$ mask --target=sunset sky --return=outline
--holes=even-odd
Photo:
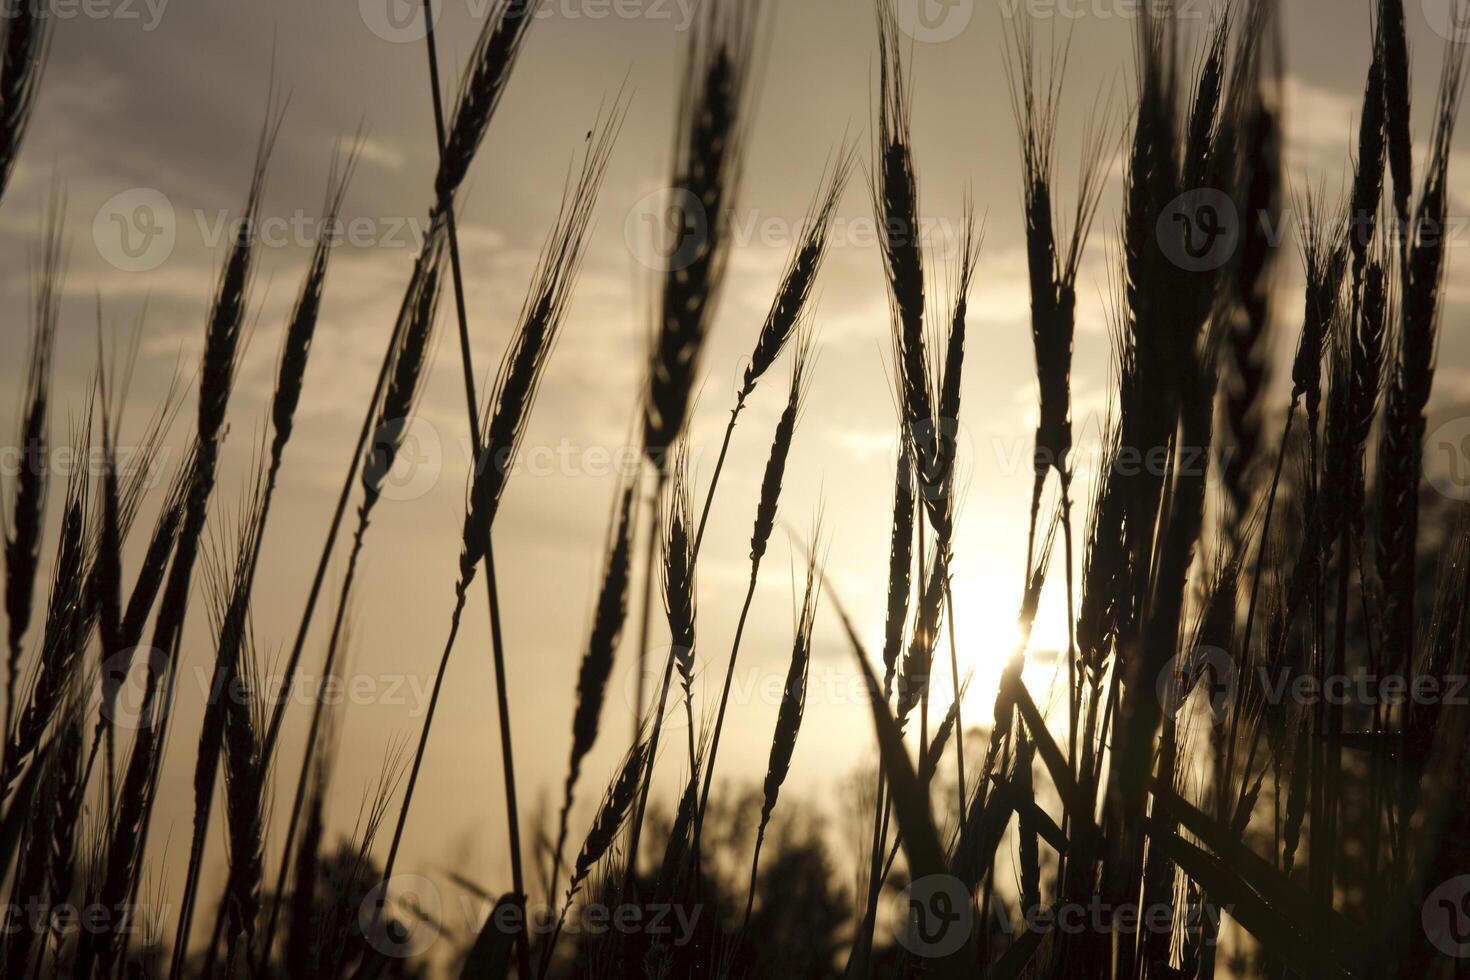
[[[53,46],[32,124],[0,215],[1,434],[16,432],[38,235],[50,183],[64,187],[69,251],[52,438],[65,442],[94,368],[97,297],[109,343],[124,345],[145,309],[127,430],[136,436],[175,376],[192,383],[223,245],[219,230],[243,203],[272,80],[289,99],[261,211],[281,236],[265,244],[249,317],[256,326],[238,383],[212,531],[227,534],[263,430],[281,334],[304,272],[335,141],[367,132],[345,209],[351,240],[335,251],[300,414],[267,533],[254,610],[260,652],[273,660],[287,652],[430,202],[436,156],[422,24],[406,0],[101,0],[56,4]],[[495,527],[523,813],[560,802],[575,688],[617,476],[639,394],[653,278],[642,243],[647,201],[665,185],[692,0],[546,0],[461,199],[460,236],[477,373],[487,377],[500,359],[573,161],[598,118],[623,91],[627,106],[580,282]],[[860,151],[818,290],[819,359],[782,498],[782,521],[804,536],[821,508],[830,582],[876,647],[881,627],[896,428],[886,296],[867,189],[876,83],[876,28],[871,0],[767,0],[759,86],[727,288],[709,344],[690,437],[697,474],[707,480],[744,362],[823,171],[844,139]],[[1104,123],[1121,141],[1132,84],[1133,0],[918,0],[934,17],[912,21],[913,129],[934,296],[945,297],[964,197],[972,194],[986,232],[971,304],[961,444],[964,490],[954,569],[961,668],[976,670],[966,720],[987,721],[997,676],[1012,643],[1025,549],[1035,395],[1021,220],[1020,158],[1005,71],[1007,19],[1031,14],[1043,43],[1071,38],[1057,156],[1069,208],[1084,128]],[[412,474],[374,516],[355,593],[349,667],[362,696],[347,707],[330,821],[346,834],[392,743],[415,737],[451,611],[466,479],[466,421],[457,345],[447,303]],[[452,668],[399,867],[434,876],[450,866],[494,891],[508,887],[487,614],[476,589]],[[1283,3],[1288,157],[1294,189],[1342,190],[1371,46],[1370,0],[1293,0]],[[740,422],[700,563],[698,708],[713,706],[749,569],[748,543],[761,470],[784,395],[789,357],[763,383]],[[720,777],[759,779],[789,654],[798,553],[778,528],[747,629]],[[819,612],[812,693],[787,792],[841,817],[836,788],[872,760],[872,725],[834,615]],[[1086,463],[1111,390],[1107,303],[1122,196],[1116,156],[1082,270],[1073,391],[1083,489],[1092,483]],[[196,674],[214,655],[202,599],[190,614],[177,722],[149,857],[182,871],[192,804],[190,777],[201,705]],[[1447,302],[1434,405],[1438,420],[1470,401],[1469,227],[1451,230]],[[624,643],[574,827],[583,825],[630,733],[633,657]],[[1444,0],[1410,0],[1417,140],[1423,142],[1442,56]],[[491,0],[444,0],[438,12],[441,59],[451,93]],[[1032,688],[1043,696],[1051,668],[1044,653],[1065,643],[1064,592],[1049,588],[1033,642]],[[1296,242],[1284,242],[1277,317],[1284,347],[1301,319]],[[275,804],[288,805],[309,706],[289,713]],[[118,237],[143,206],[161,244],[133,255]],[[1452,161],[1450,215],[1470,215],[1470,158]],[[193,428],[192,387],[169,440],[175,465]],[[1212,3],[1180,0],[1188,36],[1210,25]],[[307,649],[307,672],[316,675],[331,612],[324,606]],[[133,558],[151,526],[160,486],[135,526]],[[663,756],[660,789],[674,785],[680,756]],[[679,718],[666,745],[684,745]],[[340,562],[326,590],[334,603]]]

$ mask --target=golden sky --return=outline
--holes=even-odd
[[[263,204],[280,237],[263,248],[251,316],[258,322],[239,382],[216,516],[233,514],[264,422],[280,335],[302,274],[335,140],[365,125],[368,135],[345,209],[350,241],[335,252],[307,382],[256,586],[256,632],[267,656],[288,648],[431,195],[435,157],[424,44],[403,0],[102,0],[86,5],[64,6],[30,133],[0,215],[1,388],[7,408],[18,403],[36,234],[52,175],[65,185],[70,249],[53,436],[61,442],[93,366],[96,295],[101,295],[110,337],[120,343],[147,303],[131,407],[135,434],[176,370],[192,379],[218,261],[219,222],[242,204],[272,72],[289,101]],[[522,799],[554,805],[565,766],[574,690],[616,478],[639,388],[652,273],[640,260],[640,207],[665,184],[690,0],[547,0],[463,195],[460,231],[477,370],[485,376],[500,358],[573,157],[603,106],[624,89],[629,103],[579,286],[496,526]],[[741,369],[824,167],[844,137],[859,146],[861,167],[844,200],[816,303],[821,352],[782,498],[782,518],[804,533],[824,506],[830,577],[875,647],[881,624],[895,434],[886,300],[865,182],[877,67],[871,0],[772,0],[727,291],[710,342],[690,438],[697,472],[707,478]],[[1117,128],[1131,87],[1132,0],[919,0],[934,17],[916,30],[911,57],[921,214],[935,231],[929,263],[938,296],[946,294],[947,242],[969,192],[985,222],[985,238],[972,298],[961,445],[965,482],[955,566],[961,665],[977,670],[967,717],[987,718],[997,668],[1009,652],[1024,555],[1035,395],[1020,217],[1020,164],[1004,69],[1005,23],[1028,10],[1043,39],[1073,35],[1057,150],[1064,195],[1072,189],[1083,128],[1108,114]],[[451,609],[465,482],[465,416],[456,342],[448,316],[422,413],[420,467],[376,514],[360,572],[349,672],[363,685],[347,711],[331,821],[347,831],[391,741],[415,735]],[[470,603],[400,867],[427,872],[449,864],[494,889],[506,886],[493,693],[483,602]],[[1283,4],[1289,161],[1295,186],[1342,187],[1370,45],[1369,0],[1289,0]],[[780,364],[741,419],[700,566],[700,692],[714,700],[743,590],[754,502],[788,367]],[[762,773],[792,631],[793,555],[781,533],[766,561],[745,642],[721,776],[754,780]],[[787,791],[833,809],[833,790],[870,757],[871,729],[834,616],[819,613],[812,695]],[[1122,186],[1115,160],[1081,276],[1073,418],[1083,457],[1105,411],[1110,381],[1105,308]],[[192,804],[188,782],[200,701],[189,670],[209,663],[212,648],[201,603],[191,616],[177,726],[151,856],[182,862]],[[1436,405],[1470,399],[1463,232],[1452,243]],[[581,795],[583,819],[629,735],[630,655],[625,645]],[[1410,34],[1416,65],[1416,137],[1422,142],[1441,55],[1440,0],[1410,0]],[[451,80],[469,53],[487,0],[442,0],[440,54]],[[172,243],[160,253],[120,253],[116,220],[142,203],[165,223]],[[1286,244],[1278,318],[1288,339],[1300,317],[1295,246]],[[1033,646],[1040,653],[1065,641],[1060,590],[1049,590]],[[292,770],[304,737],[305,704],[292,708],[280,763]],[[1470,160],[1453,163],[1451,214],[1470,214]],[[1180,0],[1187,35],[1209,25],[1210,3]],[[171,441],[176,462],[195,406],[190,391]],[[326,616],[320,613],[306,662],[320,662]],[[661,767],[666,787],[679,768],[676,752]],[[153,509],[146,506],[133,543],[146,536]]]

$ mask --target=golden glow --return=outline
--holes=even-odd
[[[1020,641],[1018,614],[1021,598],[1021,576],[1013,567],[1000,563],[958,570],[954,584],[956,656],[961,677],[971,674],[964,705],[972,711],[987,708],[994,700],[1002,671]],[[1028,659],[1051,660],[1067,645],[1065,588],[1060,579],[1044,595],[1027,648]],[[948,636],[946,632],[937,655],[936,675],[948,675]],[[939,686],[948,693],[948,677]]]

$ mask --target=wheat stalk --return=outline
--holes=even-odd
[[[382,877],[390,879],[402,839],[446,672],[456,642],[466,597],[477,563],[489,556],[490,533],[500,497],[551,349],[562,323],[584,251],[587,232],[620,116],[615,111],[585,152],[579,178],[568,182],[558,218],[542,254],[541,264],[533,279],[516,337],[508,351],[491,396],[492,409],[484,431],[475,438],[482,452],[473,471],[461,543],[460,571],[451,623],[410,770]],[[507,801],[512,825],[516,820],[509,736],[508,706],[503,680],[503,668],[497,652],[497,694],[502,722],[502,748],[507,775]],[[518,830],[512,829],[512,847],[518,852]]]
[[[771,817],[778,800],[780,790],[787,777],[805,711],[812,644],[812,633],[820,590],[820,579],[815,552],[820,546],[820,518],[818,530],[813,533],[813,554],[808,558],[807,581],[797,622],[791,657],[780,703],[763,788],[763,799],[754,850],[742,930],[748,929],[752,910],[761,849]]]
[[[574,793],[583,762],[596,741],[608,683],[620,637],[626,620],[633,529],[634,485],[628,480],[621,491],[590,637],[578,674],[577,700],[572,729],[573,737],[552,863],[551,882],[559,880]]]
[[[7,730],[14,722],[15,699],[25,635],[30,623],[43,526],[49,460],[47,438],[52,363],[64,270],[63,244],[61,234],[64,212],[60,196],[53,196],[46,222],[46,238],[41,253],[25,385],[24,414],[19,435],[20,463],[12,493],[11,512],[4,514],[5,605],[8,623],[8,641],[4,724]],[[13,31],[26,29],[16,21],[7,21],[7,43]]]
[[[809,388],[814,336],[810,329],[805,329],[796,349],[786,404],[778,422],[763,477],[751,541],[751,573],[741,613],[737,625],[711,737],[710,746],[704,769],[700,805],[696,813],[696,841],[698,841],[711,790],[717,755],[745,623],[754,594],[760,566],[774,526],[781,489],[798,419]]]
[[[628,819],[638,795],[646,758],[652,751],[650,744],[639,738],[627,754],[616,777],[608,788],[591,827],[574,863],[564,902],[556,926],[546,944],[542,955],[538,977],[544,977],[574,899],[594,867],[607,855]]]
[[[796,333],[810,303],[813,290],[828,251],[833,219],[855,160],[851,153],[840,147],[836,164],[826,176],[804,224],[804,235],[791,257],[774,300],[760,331],[745,371],[723,438],[701,514],[694,546],[696,557],[701,546],[713,501],[737,421],[757,383],[769,370]]]
[[[673,481],[664,502],[662,570],[664,606],[671,639],[671,655],[683,689],[688,727],[688,749],[691,772],[696,766],[692,686],[695,669],[697,593],[692,500],[688,480]]]

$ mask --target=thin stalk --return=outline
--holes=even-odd
[[[636,676],[636,694],[632,738],[635,745],[641,737],[646,694],[645,686],[647,667],[647,653],[651,624],[653,593],[653,571],[658,545],[657,520],[651,520],[644,566],[644,587],[640,613],[639,637],[637,647]],[[655,513],[663,480],[660,475],[650,507],[650,512]],[[634,820],[635,834],[641,820],[641,807]]]
[[[419,740],[411,766],[399,815],[384,867],[382,877],[385,882],[391,880],[407,819],[410,805],[418,778],[447,668],[459,630],[466,601],[469,583],[462,581],[456,589],[456,599],[449,632],[436,674]]]
[[[285,671],[279,693],[262,746],[262,765],[268,766],[278,739],[294,678],[302,656],[314,613],[331,560],[336,538],[347,509],[356,478],[358,465],[372,431],[376,407],[381,398],[393,360],[393,353],[399,342],[400,328],[396,325],[390,338],[375,386],[331,521],[320,559],[309,590],[306,603]]]
[[[694,544],[694,556],[698,556],[718,483],[721,475],[739,415],[745,406],[748,392],[743,389],[738,396],[724,434],[721,447],[704,503]]]
[[[1072,533],[1070,488],[1071,478],[1070,473],[1060,479],[1062,512],[1061,519],[1063,535],[1067,597],[1068,654],[1069,674],[1073,681],[1070,685],[1071,714],[1069,720],[1069,738],[1068,763],[1075,776],[1079,773],[1077,755],[1078,733],[1081,711],[1082,693],[1077,669],[1076,624],[1073,538]]]
[[[399,347],[407,321],[401,315],[395,322],[383,359],[333,515],[279,691],[262,746],[261,763],[263,772],[269,770],[313,617],[331,560],[337,535],[349,504],[358,471],[394,361],[394,353]],[[259,965],[263,966],[268,959],[278,918],[280,901],[291,865],[291,844],[298,811],[304,798],[306,778],[318,725],[318,712],[314,710],[310,737],[288,824],[289,830],[264,935]],[[354,541],[353,551],[360,550],[361,542],[359,538]],[[333,651],[329,645],[328,666],[332,662]],[[348,569],[349,581],[353,571],[354,561]]]
[[[1072,533],[1070,490],[1071,474],[1069,469],[1061,473],[1060,480],[1067,605],[1069,697],[1069,735],[1067,765],[1075,780],[1081,780],[1081,761],[1078,755],[1078,738],[1083,698],[1076,640],[1076,623],[1073,538]],[[1058,880],[1065,881],[1070,867],[1069,853],[1063,853],[1058,856]],[[1064,836],[1070,832],[1072,815],[1069,808],[1063,808],[1062,829]]]
[[[1298,399],[1293,399],[1289,406],[1282,433],[1272,480],[1268,495],[1258,547],[1244,631],[1244,647],[1243,659],[1248,657],[1253,634],[1253,626],[1261,580],[1268,551],[1269,535],[1283,467],[1287,444],[1289,440],[1298,403]]]
[[[877,892],[881,867],[881,856],[886,842],[888,805],[886,775],[880,764],[878,785],[875,806],[874,822],[865,913],[857,943],[861,943],[866,953],[870,951],[877,906]]]
[[[738,653],[757,583],[758,563],[752,569],[751,577],[738,619],[731,652],[712,735],[699,804],[695,812],[695,836],[698,841],[703,815],[707,808],[721,731],[726,711]]]
[[[492,653],[496,678],[496,692],[507,810],[507,827],[511,851],[513,887],[519,900],[524,901],[524,876],[520,846],[520,833],[504,655],[504,645],[493,551],[488,541],[484,557],[486,585],[491,621]],[[517,946],[518,974],[525,980],[531,977],[529,940],[522,928]]]
[[[314,701],[304,757],[288,818],[274,900],[263,936],[256,967],[263,968],[269,961],[281,900],[291,865],[293,845],[311,768],[311,764],[324,715],[325,699],[318,697]],[[322,673],[323,678],[333,676],[347,605],[368,523],[364,515],[356,529],[330,637]]]
[[[923,687],[920,697],[920,723],[919,764],[920,768],[924,767],[928,744],[930,692],[932,688],[933,659],[931,647],[928,670],[929,675],[923,679]],[[916,593],[917,607],[922,609],[927,581],[924,540],[925,508],[920,507],[916,509],[917,552],[919,574],[916,579]]]
[[[660,695],[650,735],[638,799],[634,812],[627,856],[627,870],[620,890],[625,894],[630,879],[636,887],[638,849],[666,707],[668,691],[671,685],[674,663],[674,652],[671,646],[666,662],[660,688]],[[642,738],[642,700],[648,635],[651,617],[653,566],[656,559],[659,538],[658,521],[656,517],[657,501],[662,499],[666,475],[660,470],[655,484],[652,508],[655,513],[649,524],[649,545],[646,553],[644,602],[640,629],[638,686],[639,690],[639,710],[635,720],[634,745]]]
[[[173,958],[170,969],[170,978],[182,977],[198,890],[199,878],[202,868],[204,845],[212,814],[215,780],[218,766],[210,768],[207,780],[208,791],[199,800],[200,813],[198,819],[200,830],[192,846],[176,932]],[[272,498],[277,484],[281,460],[280,456],[273,456],[269,465],[264,492],[257,517],[251,556],[248,565],[248,578],[242,587],[249,595],[262,548]],[[226,679],[220,675],[218,666],[210,691],[211,699],[232,696],[223,690],[222,684]]]
[[[741,929],[742,937],[748,931],[753,907],[754,892],[756,887],[759,859],[765,835],[765,827],[761,826],[754,847],[747,896]]]
[[[629,863],[628,876],[636,880],[636,863],[633,857],[637,852],[641,837],[642,824],[652,780],[654,760],[651,752],[642,776],[636,813],[629,844]],[[667,658],[661,686],[661,693],[650,738],[650,748],[656,747],[660,734],[665,715],[668,691],[671,686],[674,661],[674,656],[672,648]]]
[[[526,896],[522,863],[516,787],[500,609],[491,530],[485,528],[484,561],[487,598],[491,623],[492,653],[495,676],[513,889],[519,902],[524,902]],[[445,214],[469,425],[477,465],[490,465],[480,445],[480,427],[456,223],[452,201],[443,201],[443,210]],[[446,143],[446,132],[440,86],[432,4],[425,0],[426,43],[438,148],[442,159]],[[517,935],[517,966],[521,980],[531,980],[529,940],[522,928]],[[419,751],[421,755],[428,734],[429,722],[427,717]],[[448,648],[436,684],[441,683],[448,656]],[[411,780],[402,816],[406,817],[408,797],[411,793]]]
[[[957,791],[960,819],[963,819],[967,794],[963,743],[964,735],[961,704],[961,687],[962,683],[958,668],[957,649],[955,634],[955,609],[950,578],[947,574],[944,583],[946,602],[949,608],[949,614],[947,626],[950,650],[950,658],[954,691],[956,718],[955,746],[957,775]]]
[[[686,695],[685,701],[686,707],[687,731],[688,731],[687,746],[691,773],[696,771],[698,763],[695,735],[695,723],[692,705],[692,695]]]
[[[1263,518],[1244,627],[1241,662],[1248,665],[1253,636],[1253,626],[1269,543],[1269,535],[1282,472],[1286,450],[1299,400],[1293,399],[1288,408]],[[1235,698],[1230,723],[1230,738],[1233,743],[1238,734],[1245,698]],[[1260,742],[1259,731],[1250,739],[1243,772],[1251,771]]]

